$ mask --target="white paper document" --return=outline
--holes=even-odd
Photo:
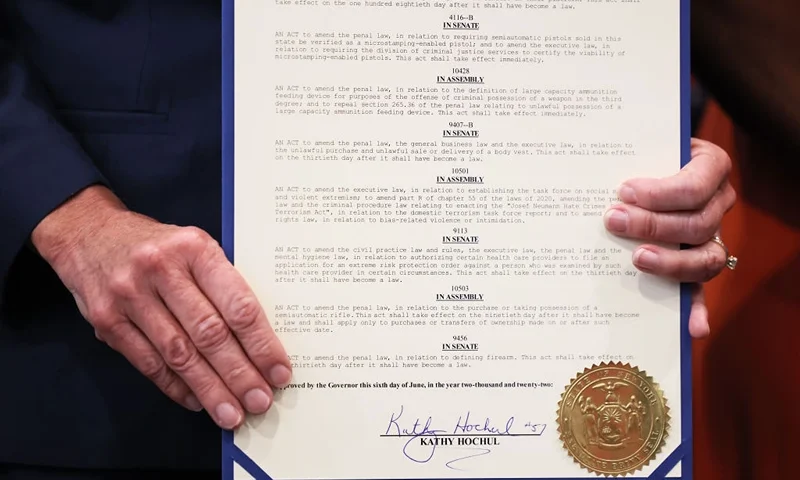
[[[226,2],[226,249],[259,297],[294,366],[293,385],[277,393],[271,410],[225,438],[233,478],[311,479],[592,478],[603,476],[690,478],[691,441],[686,314],[679,285],[636,271],[630,260],[636,244],[607,234],[602,217],[624,179],[673,175],[686,159],[685,5],[680,1],[538,0],[451,1],[339,0],[239,0]]]

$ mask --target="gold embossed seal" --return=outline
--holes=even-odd
[[[656,383],[642,371],[628,364],[614,363],[602,363],[586,369],[569,383],[562,395],[559,404],[557,421],[561,439],[565,448],[578,464],[599,476],[625,476],[643,468],[661,451],[668,433],[670,419],[666,400]]]

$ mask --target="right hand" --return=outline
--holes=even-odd
[[[265,413],[274,398],[270,385],[281,388],[289,384],[291,376],[290,361],[253,292],[228,260],[218,243],[200,229],[167,225],[130,211],[109,191],[102,187],[90,187],[46,217],[33,232],[32,242],[72,293],[82,314],[94,328],[97,338],[126,357],[128,361],[174,401],[196,412],[204,408],[221,428],[232,429],[241,425],[245,411],[255,414]]]

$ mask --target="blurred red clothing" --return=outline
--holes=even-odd
[[[694,366],[695,480],[790,480],[800,478],[800,355],[800,229],[795,222],[800,209],[800,189],[790,187],[797,179],[778,179],[783,171],[758,166],[779,164],[784,160],[767,157],[775,154],[760,144],[747,140],[718,106],[712,102],[696,135],[716,143],[730,153],[735,165],[732,180],[740,195],[738,204],[729,214],[723,223],[723,238],[731,250],[740,260],[735,272],[726,272],[706,286],[713,333],[708,339],[696,342]]]
[[[715,142],[730,153],[735,165],[732,179],[740,200],[724,221],[722,237],[739,261],[736,271],[725,273],[706,286],[713,331],[709,339],[696,342],[694,371],[695,399],[695,479],[700,480],[800,480],[800,277],[800,79],[800,32],[795,23],[800,14],[800,2],[793,0],[691,0],[693,74],[717,101],[707,113],[697,136]]]

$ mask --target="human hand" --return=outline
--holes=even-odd
[[[253,292],[227,259],[217,242],[204,232],[196,228],[167,225],[130,211],[109,191],[102,187],[90,187],[45,218],[33,232],[32,242],[72,293],[82,314],[93,327],[98,338],[126,357],[128,361],[174,401],[193,411],[205,409],[221,428],[232,429],[240,425],[245,411],[259,415],[269,409],[273,396],[271,386],[282,387],[290,382],[291,368],[287,354],[275,334]]]
[[[708,314],[701,284],[716,277],[726,267],[727,257],[726,250],[712,239],[719,234],[722,218],[734,205],[737,196],[728,179],[732,163],[727,153],[714,144],[698,139],[691,139],[691,161],[675,175],[661,179],[638,178],[626,181],[619,188],[618,195],[622,203],[610,207],[604,217],[606,228],[615,235],[647,242],[682,243],[693,247],[682,250],[674,250],[647,243],[639,246],[633,253],[633,264],[641,271],[687,283],[694,283],[689,328],[692,337],[703,337],[709,333]]]

